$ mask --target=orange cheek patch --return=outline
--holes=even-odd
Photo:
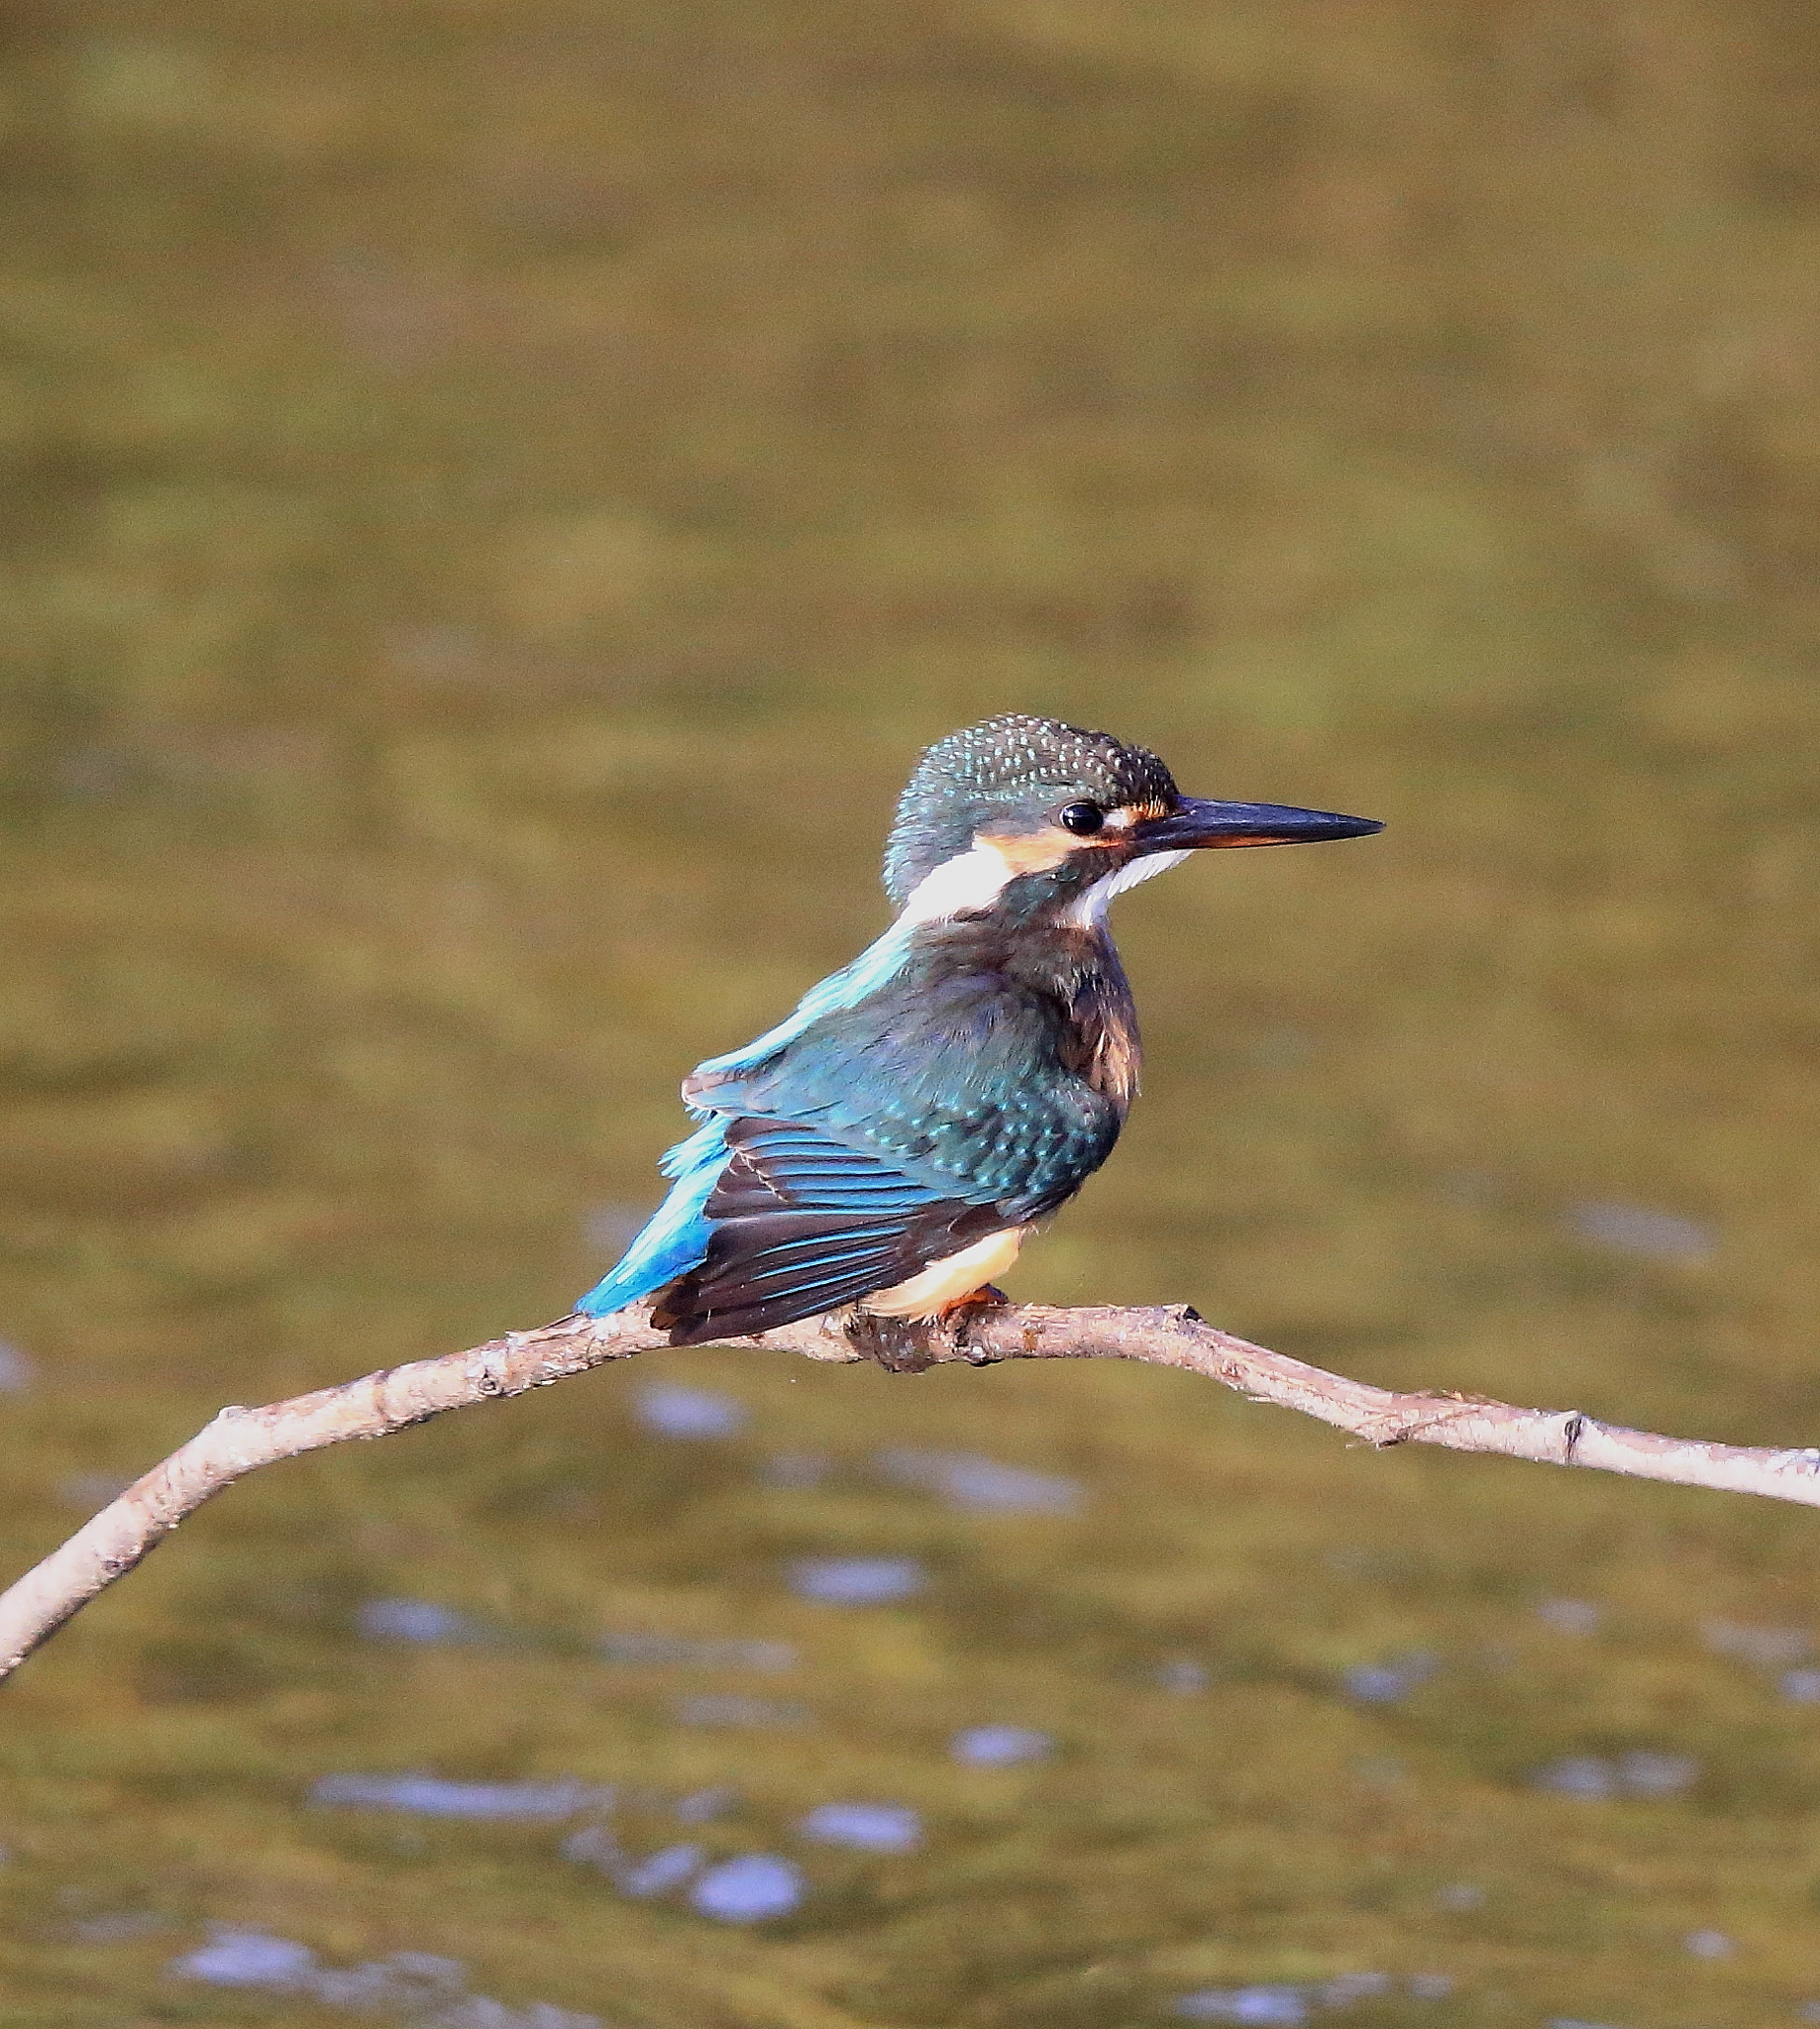
[[[1046,826],[1036,832],[1012,834],[979,833],[977,842],[997,853],[1011,870],[1014,877],[1050,870],[1060,865],[1084,843],[1082,839],[1055,826]]]

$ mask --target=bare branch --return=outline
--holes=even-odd
[[[1748,1447],[1673,1439],[1597,1422],[1576,1411],[1539,1411],[1459,1395],[1388,1391],[1333,1374],[1221,1332],[1187,1309],[1058,1308],[1001,1305],[966,1311],[952,1327],[913,1328],[834,1317],[811,1320],[731,1343],[795,1351],[822,1361],[853,1362],[870,1356],[897,1372],[961,1361],[982,1365],[1006,1359],[1095,1357],[1138,1360],[1198,1372],[1258,1401],[1298,1410],[1379,1446],[1418,1442],[1820,1505],[1820,1450]],[[127,1490],[0,1597],[0,1677],[8,1674],[85,1603],[138,1563],[203,1502],[259,1466],[351,1440],[380,1437],[451,1410],[521,1394],[613,1360],[665,1346],[669,1340],[641,1305],[596,1321],[577,1316],[444,1357],[414,1362],[263,1408],[224,1408],[200,1433]]]

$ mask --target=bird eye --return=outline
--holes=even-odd
[[[1058,822],[1068,831],[1077,835],[1089,835],[1099,832],[1104,826],[1106,813],[1098,804],[1088,801],[1080,801],[1065,806],[1058,812]]]

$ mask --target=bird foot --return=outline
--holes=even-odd
[[[977,1312],[1006,1304],[1010,1300],[993,1285],[984,1285],[931,1319],[911,1320],[875,1315],[856,1307],[845,1322],[846,1335],[857,1350],[893,1373],[919,1373],[934,1365],[963,1359],[976,1366],[991,1363],[990,1358],[971,1349],[966,1342],[966,1325]]]
[[[935,1329],[945,1334],[945,1343],[970,1364],[980,1367],[995,1363],[1002,1356],[969,1343],[967,1327],[981,1313],[1009,1306],[1011,1299],[995,1285],[985,1284],[945,1312],[937,1322]]]

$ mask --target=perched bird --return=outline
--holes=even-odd
[[[1015,1258],[1033,1225],[1068,1201],[1111,1152],[1136,1089],[1140,1049],[1131,996],[1106,923],[1112,898],[1202,848],[1272,845],[1365,835],[1382,827],[1368,819],[1270,804],[1204,801],[1181,796],[1166,766],[1148,750],[1048,718],[1010,713],[946,736],[922,754],[903,795],[885,853],[884,883],[898,913],[891,927],[854,962],[814,987],[788,1018],[743,1048],[699,1064],[681,1089],[699,1127],[664,1159],[675,1187],[618,1264],[577,1307],[596,1317],[651,1297],[654,1320],[678,1345],[748,1335],[851,1304],[881,1319],[934,1319],[976,1298]]]

